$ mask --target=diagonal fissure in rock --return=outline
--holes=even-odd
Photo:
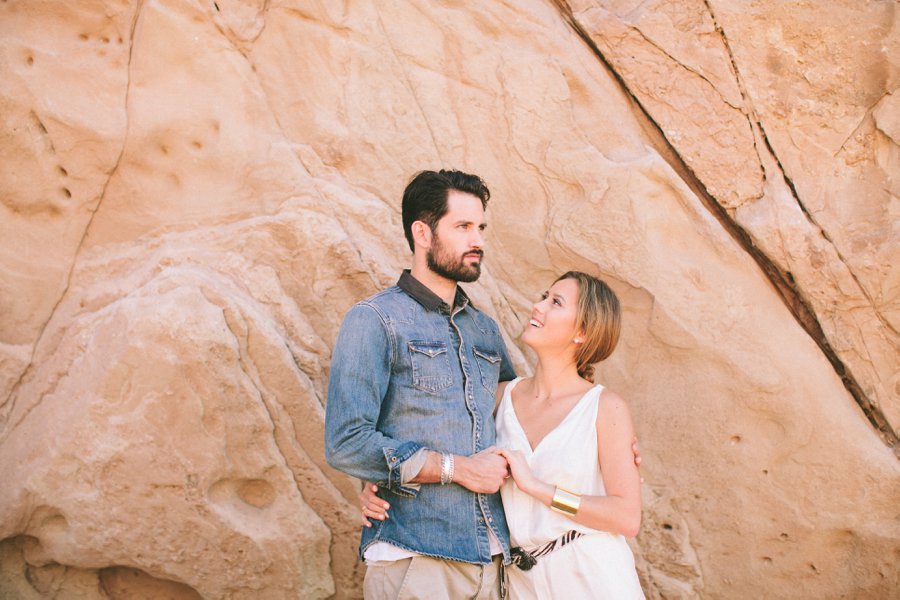
[[[716,93],[723,103],[736,110],[740,110],[740,106],[736,106],[726,98],[725,94],[722,93],[713,81],[712,81],[698,69],[691,66],[677,59],[658,43],[649,37],[638,27],[632,24],[628,24],[628,27],[634,31],[640,36],[642,40],[651,46],[673,63],[679,66],[708,84],[712,90]]]
[[[745,85],[733,51],[724,30],[720,24],[709,0],[704,0],[705,4],[728,55],[738,85],[745,103],[750,110],[754,120],[754,124],[769,154],[774,161],[795,202],[807,220],[831,246],[838,258],[846,267],[849,274],[873,310],[872,312],[886,330],[897,333],[896,329],[877,309],[873,298],[832,239],[825,228],[821,226],[802,200],[793,180],[788,174],[769,137],[754,107]],[[814,325],[826,347],[821,343],[816,335],[810,334],[820,347],[869,421],[881,435],[883,439],[899,453],[898,436],[881,410],[866,395],[859,384],[831,347],[816,318]],[[809,307],[810,314],[815,317],[814,311]]]
[[[378,22],[379,26],[398,67],[402,72],[405,84],[409,91],[421,114],[432,141],[435,151],[440,163],[444,164],[439,145],[430,121],[422,103],[413,85],[408,72],[399,56],[392,40],[386,29],[380,12],[376,2],[373,6],[378,18]]]
[[[870,293],[861,281],[827,231],[820,225],[801,199],[792,178],[788,175],[780,159],[776,153],[761,123],[757,121],[756,126],[769,153],[777,165],[780,173],[797,205],[807,220],[831,246],[838,258],[846,267],[848,273],[855,283],[860,292],[872,307],[872,313],[883,327],[896,335],[898,331],[884,316],[876,307],[876,304]]]
[[[853,279],[860,291],[866,298],[873,310],[874,315],[885,329],[894,333],[898,333],[894,326],[880,313],[870,293],[860,280],[833,240],[824,227],[820,225],[816,219],[803,202],[792,179],[789,175],[775,149],[761,120],[756,112],[751,98],[747,91],[745,84],[730,44],[723,28],[719,23],[713,8],[708,0],[703,0],[715,27],[727,52],[733,73],[746,107],[750,110],[751,124],[759,134],[769,154],[775,162],[782,177],[789,189],[795,202],[807,220],[833,248],[838,258],[847,268],[848,273]],[[853,136],[875,107],[889,92],[885,92],[879,99],[869,107],[860,122],[847,139]],[[840,146],[842,150],[847,140]]]
[[[33,367],[35,355],[48,326],[66,296],[71,285],[72,279],[78,259],[95,217],[107,193],[108,188],[119,167],[124,155],[128,138],[129,124],[129,99],[131,87],[131,72],[137,26],[142,12],[144,0],[137,0],[135,11],[130,30],[130,41],[126,71],[126,85],[124,99],[125,123],[125,129],[120,150],[106,180],[94,206],[90,210],[90,214],[74,253],[65,281],[63,288],[42,326],[31,349],[28,365],[23,369],[20,375],[11,388],[7,398],[0,404],[0,408],[8,406],[5,414],[10,414],[14,407],[16,393]],[[52,140],[49,140],[51,147],[53,146]]]
[[[696,194],[706,208],[729,234],[761,269],[795,319],[817,345],[828,360],[834,370],[869,422],[884,442],[899,456],[898,436],[881,410],[867,395],[849,368],[840,358],[829,342],[814,311],[794,282],[792,276],[781,268],[755,245],[749,233],[729,215],[727,211],[708,191],[702,181],[666,137],[662,129],[624,79],[615,69],[586,31],[577,20],[566,0],[552,0],[563,19],[582,40],[639,110],[640,114],[654,133],[662,147],[661,155],[684,180]],[[795,199],[808,219],[823,233],[803,205],[792,182],[786,175],[761,126],[757,123],[768,150],[775,159]]]

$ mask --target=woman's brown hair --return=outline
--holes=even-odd
[[[578,374],[589,381],[593,382],[594,364],[607,358],[614,350],[620,337],[621,327],[621,314],[619,300],[610,287],[600,279],[579,271],[568,271],[556,280],[574,279],[578,284],[579,292],[576,310],[576,328],[584,334],[583,342],[577,346],[575,355]]]

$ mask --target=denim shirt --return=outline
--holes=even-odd
[[[472,306],[464,292],[458,288],[453,310],[436,295],[405,271],[397,284],[355,305],[345,317],[333,351],[325,420],[326,458],[330,466],[360,479],[376,482],[391,505],[390,518],[363,529],[359,552],[361,558],[371,543],[382,542],[425,555],[471,563],[490,563],[488,526],[501,542],[505,562],[509,561],[509,535],[499,494],[476,494],[459,485],[424,484],[420,486],[403,485],[400,466],[421,448],[469,456],[495,444],[494,406],[497,383],[516,377],[496,322]]]

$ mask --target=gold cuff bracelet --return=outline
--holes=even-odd
[[[581,496],[557,486],[555,490],[551,504],[551,509],[557,512],[571,516],[576,515],[580,507]]]

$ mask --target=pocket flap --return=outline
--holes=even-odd
[[[416,352],[427,355],[432,358],[441,354],[447,353],[447,349],[446,344],[438,342],[410,341],[408,344],[410,350]]]
[[[484,350],[477,347],[473,347],[473,352],[478,356],[492,363],[498,363],[501,359],[500,354],[489,350]]]

